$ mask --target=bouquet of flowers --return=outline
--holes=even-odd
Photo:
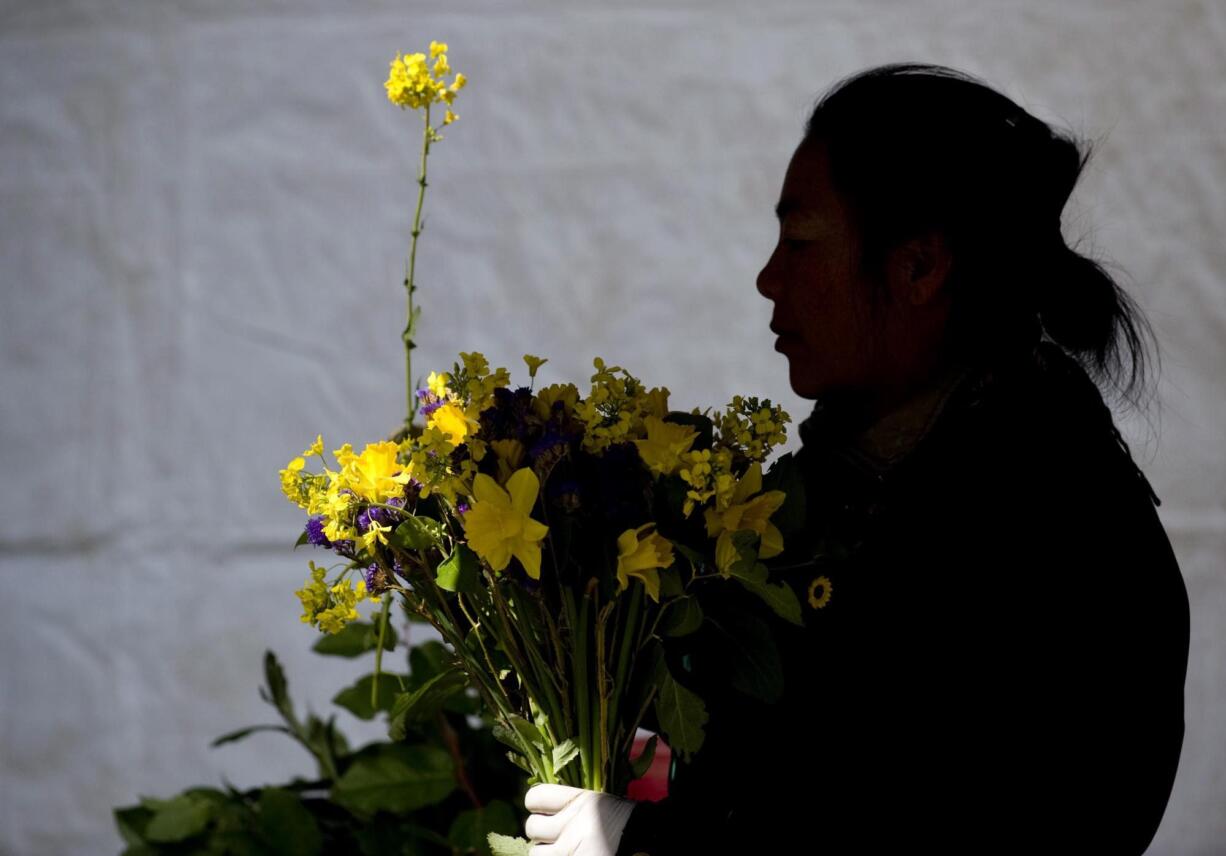
[[[445,85],[448,46],[431,42],[432,71],[424,53],[397,58],[385,85],[392,102],[425,114],[418,200],[406,285],[409,306],[404,338],[409,385],[406,423],[395,435],[357,450],[346,442],[326,456],[322,435],[280,472],[282,490],[309,515],[299,542],[330,550],[341,560],[332,567],[310,562],[311,578],[299,592],[304,621],[327,633],[343,633],[364,600],[380,604],[375,657],[382,656],[391,600],[438,631],[451,658],[430,679],[409,690],[381,680],[379,659],[370,686],[372,708],[390,705],[391,735],[429,718],[458,693],[476,692],[510,758],[533,782],[557,783],[620,794],[651,765],[656,739],[633,761],[630,748],[649,708],[670,749],[684,758],[700,749],[707,717],[702,699],[672,676],[664,658],[663,640],[695,632],[704,620],[698,592],[705,586],[738,585],[790,623],[802,623],[799,598],[788,584],[770,581],[764,560],[782,552],[783,538],[773,518],[787,503],[785,467],[762,472],[770,451],[785,441],[788,415],[768,400],[737,396],[724,409],[670,411],[668,389],[648,386],[628,371],[597,358],[586,395],[573,384],[535,385],[544,359],[525,354],[528,384],[513,386],[506,368],[492,369],[481,352],[461,353],[449,372],[432,372],[421,386],[412,382],[411,355],[420,309],[413,305],[413,277],[429,147],[442,138],[429,119],[431,103],[446,103],[445,125],[457,118],[450,108],[465,76]]]

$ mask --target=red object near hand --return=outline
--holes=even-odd
[[[662,738],[657,740],[655,752],[652,762],[644,776],[631,782],[628,786],[626,797],[633,800],[656,802],[665,798],[668,793],[669,772],[671,765],[671,751]],[[631,760],[636,759],[642,752],[650,737],[647,733],[636,736],[631,752]]]

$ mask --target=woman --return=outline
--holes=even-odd
[[[816,105],[786,174],[779,203],[780,240],[758,279],[796,392],[817,402],[801,429],[806,521],[775,567],[809,605],[804,631],[775,621],[784,674],[784,696],[769,706],[726,687],[726,653],[709,629],[685,638],[687,673],[711,709],[705,745],[689,764],[675,766],[668,799],[642,804],[564,786],[537,785],[526,798],[531,854],[890,853],[922,848],[941,853],[1141,854],[1160,825],[1183,742],[1183,691],[1189,644],[1189,608],[1182,576],[1154,507],[1159,501],[1132,459],[1095,381],[1135,403],[1145,383],[1145,319],[1102,267],[1064,244],[1059,216],[1088,158],[1072,141],[974,78],[943,67],[897,63],[841,81]],[[725,591],[703,609],[711,616],[765,608]]]

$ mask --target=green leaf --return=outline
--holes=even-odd
[[[480,588],[480,563],[476,554],[464,544],[460,544],[447,559],[438,566],[436,580],[440,588],[450,591],[471,594]]]
[[[293,733],[289,728],[279,725],[265,724],[239,729],[221,736],[210,743],[210,747],[213,748],[229,743],[241,740],[253,733],[264,731],[275,731],[292,735]]]
[[[655,703],[655,707],[661,729],[670,748],[686,761],[700,749],[705,738],[704,727],[709,718],[704,704],[701,698],[675,680],[666,667],[661,670],[661,684]]]
[[[124,842],[131,845],[139,845],[145,842],[145,830],[154,813],[141,805],[113,809],[113,814],[118,831]]]
[[[408,726],[431,719],[441,709],[451,696],[463,690],[467,685],[467,678],[459,669],[436,674],[412,692],[397,694],[391,709],[389,720],[389,737],[394,741],[404,740]]]
[[[288,687],[284,672],[272,650],[267,650],[265,654],[264,667],[267,692],[261,687],[260,696],[275,707],[287,721],[293,721],[294,717],[292,703],[288,696]]]
[[[292,550],[307,543],[309,539],[309,533],[305,528],[294,544]]]
[[[731,533],[730,538],[739,558],[728,568],[727,573],[731,576],[736,577],[757,578],[758,551],[759,535],[752,530],[742,529]],[[763,572],[762,579],[766,578]]]
[[[770,628],[765,621],[751,614],[741,611],[722,616],[717,620],[708,616],[708,621],[716,634],[719,661],[725,663],[729,681],[732,687],[757,699],[770,703],[777,701],[783,692],[784,682],[781,662]]]
[[[645,745],[643,750],[636,759],[631,762],[631,769],[634,779],[642,778],[646,774],[654,759],[658,741],[658,735],[652,735]]]
[[[569,763],[579,756],[579,748],[573,739],[568,739],[553,747],[552,756],[552,764],[555,775]]]
[[[464,853],[473,851],[484,856],[490,856],[491,851],[487,836],[491,833],[513,834],[519,830],[519,819],[512,806],[507,802],[500,800],[493,800],[482,808],[466,810],[457,815],[451,825],[448,835],[448,843],[450,847]]]
[[[381,810],[396,813],[405,813],[438,803],[447,797],[455,788],[455,773],[451,757],[445,750],[429,745],[377,744],[377,749],[368,754],[358,756],[332,788],[332,799],[361,818]]]
[[[322,635],[312,647],[313,651],[323,655],[353,658],[373,650],[377,647],[378,633],[378,625],[371,622],[355,621],[349,623],[337,633]],[[390,651],[394,649],[397,641],[397,635],[389,620],[384,640],[384,650]]]
[[[507,758],[514,764],[522,770],[530,775],[535,775],[535,772],[523,755],[516,751],[505,753]]]
[[[314,818],[294,792],[276,788],[267,788],[259,796],[259,829],[273,854],[280,856],[315,856],[323,850],[323,838]]]
[[[521,739],[541,751],[547,751],[546,741],[540,730],[535,725],[519,715],[512,714],[509,718],[512,725],[518,733]]]
[[[532,845],[528,840],[516,837],[506,836],[491,832],[488,836],[488,842],[493,856],[528,856]]]
[[[692,597],[683,597],[671,601],[666,608],[662,628],[664,635],[671,637],[680,637],[695,632],[701,626],[703,618],[703,612],[697,600]]]
[[[397,696],[402,693],[400,681],[395,674],[385,672],[378,675],[376,706],[371,706],[371,689],[375,676],[371,674],[362,677],[354,684],[338,693],[332,700],[336,704],[348,710],[358,717],[367,720],[372,719],[379,711],[387,711],[391,709]]]
[[[410,516],[404,519],[393,531],[388,537],[389,544],[393,547],[405,552],[427,549],[440,545],[443,535],[443,528],[439,522],[427,517]]]
[[[319,762],[319,774],[321,778],[328,778],[330,769],[336,769],[338,757],[349,752],[346,738],[335,727],[335,715],[329,717],[326,723],[314,715],[310,715],[307,720],[304,740],[307,747]]]
[[[205,830],[214,814],[216,806],[212,801],[184,794],[163,803],[150,820],[145,830],[145,839],[150,842],[161,843],[179,842],[199,834]]]
[[[454,666],[454,657],[450,650],[441,641],[431,640],[415,646],[409,652],[410,673],[409,678],[409,688],[415,688],[438,674],[451,670]]]
[[[668,569],[663,569],[659,571],[660,587],[660,593],[663,598],[675,598],[684,595],[684,586],[681,579],[680,570],[675,565]],[[680,545],[673,545],[677,547]]]
[[[752,578],[742,576],[737,578],[743,587],[760,598],[779,616],[789,622],[798,626],[804,626],[800,602],[791,586],[784,583],[771,583],[766,581],[766,566],[759,563],[755,567],[755,572]]]

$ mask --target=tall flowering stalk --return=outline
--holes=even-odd
[[[450,108],[456,95],[467,83],[465,75],[457,72],[449,85],[443,80],[451,71],[447,56],[448,44],[432,41],[429,47],[430,66],[425,54],[398,55],[391,63],[389,76],[384,85],[389,100],[403,109],[421,110],[423,120],[423,134],[418,179],[418,196],[411,234],[411,247],[404,280],[408,306],[406,326],[402,334],[406,357],[406,429],[411,425],[416,415],[417,401],[412,366],[412,352],[420,308],[414,306],[416,254],[418,239],[423,229],[421,218],[427,184],[427,160],[431,144],[444,139],[430,123],[430,106],[438,102],[446,105],[442,126],[448,125],[460,118]]]

